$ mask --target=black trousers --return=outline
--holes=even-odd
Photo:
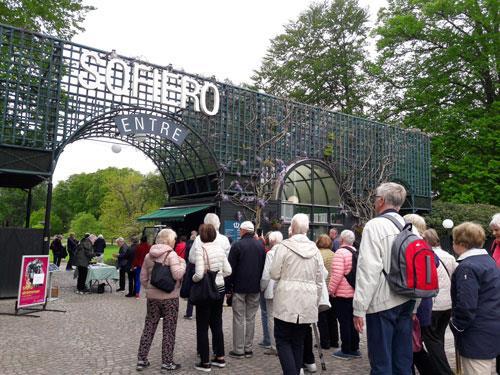
[[[85,283],[88,271],[88,267],[78,266],[78,271],[77,286],[77,290],[81,291],[85,290]]]
[[[318,318],[318,328],[320,335],[320,341],[322,349],[328,349],[331,347],[339,347],[339,337],[337,309],[335,305],[335,298],[330,296],[329,299],[332,307],[326,311],[319,313]]]
[[[445,311],[432,311],[432,315],[431,326],[421,328],[422,338],[428,352],[428,356],[435,372],[441,375],[452,375],[453,373],[449,365],[446,355],[444,346],[445,340],[445,332],[451,316],[451,310],[447,310]]]
[[[128,281],[128,286],[129,294],[131,295],[135,295],[135,272],[133,271],[127,271]]]
[[[225,355],[222,317],[223,305],[223,297],[218,301],[213,301],[205,305],[200,305],[196,306],[196,324],[197,350],[200,355],[201,363],[210,363],[209,354],[209,343],[208,332],[209,326],[212,333],[212,348],[216,357],[222,357]]]
[[[274,318],[274,333],[278,355],[282,369],[284,375],[299,375],[303,362],[303,350],[305,337],[307,332],[307,328],[311,328],[309,324],[298,324],[286,322],[276,318]]]
[[[335,305],[337,312],[338,319],[340,327],[341,345],[341,349],[343,353],[349,354],[355,352],[359,350],[359,335],[354,327],[353,318],[353,298],[349,298],[335,297]]]
[[[60,255],[56,255],[54,254],[53,256],[53,260],[54,264],[58,267],[60,267],[61,262],[62,258]]]
[[[313,351],[313,347],[312,328],[310,324],[306,329],[306,333],[304,339],[303,361],[303,364],[311,364],[315,363],[315,359]]]
[[[431,375],[438,374],[434,369],[429,357],[429,353],[423,348],[420,352],[413,352],[413,362],[414,366],[412,366],[412,373],[415,374],[415,367],[417,368],[420,375]]]

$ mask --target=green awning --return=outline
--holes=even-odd
[[[212,204],[207,204],[203,205],[190,206],[178,207],[169,207],[163,208],[142,216],[137,219],[139,221],[183,221],[187,215],[200,211],[204,210],[214,205]]]

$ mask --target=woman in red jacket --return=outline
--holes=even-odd
[[[134,291],[137,299],[139,298],[141,285],[140,280],[140,275],[143,262],[145,257],[149,252],[151,245],[147,241],[147,236],[142,236],[140,243],[136,248],[135,255],[132,263],[132,267],[134,271],[135,285]]]

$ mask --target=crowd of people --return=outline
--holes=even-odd
[[[194,366],[197,371],[210,372],[213,367],[226,367],[226,355],[222,316],[224,301],[232,308],[232,343],[227,355],[240,361],[254,356],[255,317],[260,306],[263,332],[259,345],[265,348],[264,355],[277,355],[284,375],[317,371],[313,348],[313,329],[319,331],[318,349],[336,348],[331,355],[340,360],[360,360],[363,356],[359,349],[360,334],[366,333],[371,374],[412,374],[417,370],[421,374],[453,374],[445,352],[445,332],[449,325],[454,336],[457,359],[464,374],[491,374],[496,357],[499,374],[500,334],[500,213],[493,216],[490,226],[495,239],[489,252],[484,249],[485,231],[480,225],[466,221],[452,230],[454,256],[441,248],[437,231],[427,227],[424,218],[415,214],[400,216],[399,211],[406,198],[405,187],[395,183],[385,183],[377,187],[373,204],[377,215],[364,225],[360,242],[353,231],[333,229],[312,241],[308,238],[309,215],[296,214],[291,221],[287,238],[279,231],[258,235],[252,222],[246,221],[240,224],[240,239],[232,243],[219,232],[220,220],[214,213],[207,214],[199,230],[178,239],[172,228],[159,231],[154,245],[149,248],[146,239],[127,245],[121,238],[116,241],[119,245],[120,289],[124,291],[126,274],[129,281],[129,296],[138,296],[141,284],[147,298],[147,312],[138,352],[137,371],[149,367],[148,354],[159,321],[163,317],[162,371],[172,371],[181,367],[173,358],[180,295],[187,298],[188,303],[184,318],[193,319],[193,301],[196,305],[196,346],[198,358]],[[403,232],[415,239],[414,246],[424,246],[407,259],[399,260],[402,282],[414,285],[405,291],[397,288],[393,282],[395,244],[409,252],[413,240],[398,243]],[[152,277],[158,264],[169,267],[173,286],[168,292],[152,284]],[[193,289],[201,290],[206,285],[214,290],[203,302],[195,301]],[[90,236],[77,246],[90,249],[97,238]],[[86,267],[81,256],[74,256],[75,266]],[[418,264],[419,254],[423,255],[423,269]],[[212,349],[209,348],[209,328],[212,335]],[[417,284],[423,278],[428,287]]]

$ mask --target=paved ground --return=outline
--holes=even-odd
[[[146,301],[143,297],[139,300],[125,298],[123,293],[112,293],[84,295],[75,295],[74,290],[75,280],[72,279],[72,272],[60,272],[55,274],[55,280],[61,287],[61,299],[48,304],[48,308],[67,310],[67,313],[51,312],[41,312],[39,318],[0,316],[0,374],[18,374],[127,374],[136,373],[135,366],[138,345],[144,322]],[[182,365],[182,369],[175,374],[194,374],[198,372],[193,369],[195,358],[195,321],[181,319],[187,303],[181,301],[174,360]],[[239,360],[227,357],[227,367],[223,369],[213,369],[212,373],[265,375],[281,373],[277,357],[264,356],[263,349],[256,346],[254,358]],[[366,374],[370,371],[366,357],[366,343],[363,337],[360,346],[364,358],[350,361],[336,360],[330,356],[334,349],[324,352],[327,369],[326,374]],[[151,367],[142,373],[146,374],[158,374],[161,363],[161,330],[158,330],[150,354]],[[224,307],[224,324],[226,353],[230,350],[231,337],[231,308]],[[0,312],[14,312],[14,300],[0,300]],[[261,340],[260,312],[258,313],[255,343]],[[450,363],[454,367],[451,337],[447,337]],[[317,357],[318,373],[320,368]]]

